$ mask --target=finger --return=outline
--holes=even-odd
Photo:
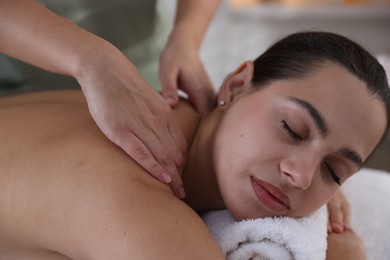
[[[160,79],[162,87],[162,95],[170,107],[174,107],[177,105],[179,98],[178,99],[177,89],[178,91],[177,80],[179,71],[177,70],[166,70],[162,67],[160,70]]]
[[[172,182],[172,178],[168,172],[159,164],[145,145],[132,133],[128,133],[126,136],[118,139],[119,142],[114,142],[118,145],[128,154],[143,168],[147,171],[154,177],[164,183],[168,184]]]
[[[160,116],[156,116],[153,114],[149,115],[149,126],[141,128],[140,133],[135,134],[140,135],[142,140],[148,140],[147,136],[142,136],[148,132],[142,131],[145,129],[151,129],[151,130],[158,140],[157,143],[161,143],[173,158],[178,169],[183,166],[184,161],[187,151],[187,145],[185,137],[181,129],[174,118],[172,113],[172,109],[167,106],[163,104],[164,106],[159,108],[158,112]],[[153,153],[157,157],[162,154],[157,154]]]
[[[215,95],[214,89],[211,87],[203,87],[200,91],[196,91],[192,90],[188,92],[190,102],[194,105],[195,109],[202,115],[204,115],[208,113],[212,108],[214,103]]]
[[[143,144],[134,134],[130,133],[129,137],[131,145],[126,146],[122,147],[136,162],[147,171],[154,177],[164,183],[169,184],[172,190],[177,197],[181,199],[185,197],[185,192],[183,186],[182,180],[177,171],[172,164],[168,167],[171,170],[165,170],[155,159],[151,153]],[[171,171],[171,174],[167,173]]]
[[[161,163],[166,166],[173,163],[175,164],[177,168],[181,167],[183,163],[183,158],[187,150],[187,146],[184,135],[171,114],[173,112],[167,107],[169,110],[165,112],[161,111],[161,115],[168,115],[159,117],[151,116],[150,118],[151,120],[149,128],[143,127],[141,131],[136,133],[140,138],[142,140],[150,140],[146,146],[150,149],[155,157]],[[144,129],[151,129],[148,131]]]
[[[186,195],[182,180],[180,176],[178,174],[176,177],[176,175],[172,177],[172,182],[169,184],[173,192],[175,193],[176,197],[177,197],[181,199],[185,198]]]
[[[171,182],[169,184],[172,190],[177,197],[181,199],[185,197],[185,193],[182,180],[179,171],[176,167],[176,166],[172,157],[168,152],[165,152],[165,154],[157,157],[157,160],[161,162],[162,160],[164,168],[168,171],[171,178]]]
[[[330,203],[332,204],[328,204],[328,208],[329,218],[330,225],[332,232],[339,233],[343,231],[343,225],[344,227],[343,218],[343,213],[341,209],[339,204]]]
[[[204,71],[202,77],[195,78],[191,76],[185,78],[178,83],[182,83],[178,87],[183,90],[188,94],[188,98],[191,103],[199,113],[203,115],[209,112],[212,108],[214,104],[215,94],[215,90],[207,74]]]
[[[181,190],[183,190],[183,185],[179,171],[177,165],[182,165],[183,160],[183,156],[176,146],[173,139],[170,135],[162,134],[159,136],[157,136],[155,132],[148,131],[146,128],[140,134],[136,133],[136,137],[139,139],[144,140],[144,147],[150,151],[148,155],[152,157],[156,161],[165,169],[165,172],[168,172],[171,179],[170,185],[176,195],[184,193]],[[157,128],[152,127],[153,130]],[[162,139],[160,136],[163,136]],[[164,177],[165,175],[160,176]]]
[[[343,210],[344,220],[343,219],[344,224],[344,228],[346,229],[350,229],[351,221],[351,211],[350,204],[347,202],[346,201],[343,205],[342,210]]]

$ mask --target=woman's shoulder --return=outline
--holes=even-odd
[[[173,194],[168,186],[163,184],[149,174],[120,148],[110,141],[100,130],[90,115],[81,91],[51,91],[4,98],[0,98],[0,120],[3,125],[0,129],[0,142],[2,146],[0,152],[0,178],[5,171],[1,169],[5,168],[14,174],[7,177],[16,181],[18,175],[31,179],[31,184],[36,183],[38,187],[49,181],[54,182],[58,180],[85,183],[84,188],[91,184],[108,189],[119,184],[127,185],[126,189],[132,186],[142,185],[173,196]],[[196,131],[198,118],[197,114],[187,102],[181,101],[173,113],[188,140],[191,140]],[[60,182],[55,184],[63,189],[65,183]],[[48,182],[48,187],[53,185]]]
[[[183,202],[175,197],[169,187],[151,176],[123,151],[104,136],[91,118],[81,92],[48,92],[8,98],[0,100],[0,119],[4,125],[0,129],[0,178],[1,182],[0,197],[0,206],[2,213],[0,224],[1,231],[0,242],[6,245],[23,237],[34,237],[35,242],[48,249],[59,250],[74,258],[113,258],[118,259],[143,257],[148,258],[173,259],[175,255],[183,259],[189,251],[196,259],[203,259],[211,255],[219,255],[218,247],[204,224],[194,211]],[[189,139],[195,134],[198,116],[187,102],[180,102],[173,114]],[[18,225],[5,226],[1,223],[20,223]],[[14,194],[13,190],[21,191]]]

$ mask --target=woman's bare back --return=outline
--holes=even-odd
[[[194,211],[174,196],[168,187],[152,177],[102,134],[93,121],[81,94],[74,91],[61,91],[0,99],[0,142],[2,146],[0,152],[0,258],[15,259],[40,259],[44,258],[61,259],[145,259],[155,258],[162,259],[215,259],[222,256],[206,227]],[[182,117],[179,111],[177,118]]]

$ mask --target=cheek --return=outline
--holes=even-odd
[[[270,165],[274,161],[270,141],[270,137],[261,125],[254,120],[253,117],[246,118],[242,116],[238,119],[232,115],[226,115],[221,122],[216,134],[213,156],[215,171],[220,191],[226,206],[232,213],[235,217],[248,216],[255,216],[253,211],[258,203],[252,192],[250,176],[255,173],[270,173]],[[256,204],[249,207],[248,203],[253,202]],[[252,209],[249,214],[248,209]]]
[[[217,174],[221,172],[225,173],[230,172],[240,173],[241,172],[262,172],[264,167],[268,168],[273,164],[273,168],[277,166],[284,150],[281,146],[281,138],[277,123],[265,108],[255,110],[249,106],[244,106],[232,107],[226,113],[222,119],[215,135],[216,136],[214,150],[214,163]]]
[[[221,195],[226,206],[232,212],[236,212],[236,204],[242,204],[243,195],[241,190],[245,189],[249,182],[247,177],[248,173],[248,168],[252,163],[252,157],[253,153],[250,140],[247,139],[248,132],[247,134],[248,127],[242,122],[245,120],[239,120],[240,124],[234,123],[235,118],[230,116],[229,117],[225,116],[220,125],[216,133],[213,155],[215,172]]]
[[[214,150],[214,163],[216,167],[224,172],[228,171],[241,171],[253,161],[259,159],[262,147],[264,147],[258,134],[260,134],[253,130],[256,129],[256,125],[251,125],[245,122],[247,120],[240,120],[238,124],[227,117],[221,124],[216,134],[216,138]]]
[[[218,181],[222,177],[226,179],[228,176],[232,175],[232,172],[236,173],[242,171],[245,165],[247,164],[246,159],[245,147],[244,143],[240,142],[241,136],[240,132],[232,129],[226,130],[225,128],[221,127],[216,139],[213,153],[214,157],[214,164]]]

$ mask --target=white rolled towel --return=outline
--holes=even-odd
[[[326,258],[327,238],[327,224],[328,216],[326,206],[325,206],[309,216],[300,218],[283,217],[263,218],[248,220],[236,221],[227,210],[211,211],[202,216],[203,219],[208,226],[226,257],[226,259],[233,260],[255,259],[286,260],[290,259],[301,260],[320,260]]]

